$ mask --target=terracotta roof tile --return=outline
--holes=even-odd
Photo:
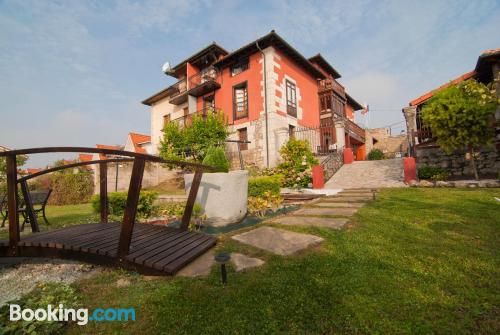
[[[421,104],[429,99],[437,92],[453,84],[456,84],[471,78],[472,77],[477,73],[475,71],[471,71],[467,73],[466,73],[461,76],[456,78],[445,84],[440,86],[438,88],[428,92],[421,96],[415,99],[410,102],[410,106],[416,106]]]
[[[134,151],[137,153],[142,153],[147,154],[147,152],[142,146],[141,148],[139,144],[150,142],[151,142],[151,136],[130,132],[129,135],[130,136],[134,146]]]

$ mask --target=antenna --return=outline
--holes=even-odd
[[[170,63],[168,61],[166,62],[162,65],[162,72],[166,74],[168,74],[168,73],[171,69]]]

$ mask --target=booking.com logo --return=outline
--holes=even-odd
[[[103,321],[136,321],[135,308],[98,308],[92,311],[89,318],[89,310],[84,308],[77,309],[69,308],[65,308],[61,303],[57,308],[49,304],[46,309],[40,308],[35,310],[27,308],[22,309],[20,305],[12,304],[10,306],[9,321],[34,321],[62,321],[66,322],[71,321],[76,321],[78,325],[85,325],[90,321],[102,322]]]

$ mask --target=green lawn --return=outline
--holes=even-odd
[[[458,333],[496,334],[500,332],[500,232],[500,204],[493,196],[500,197],[500,189],[474,190],[442,189],[416,189],[382,190],[377,200],[361,209],[347,228],[340,231],[316,228],[279,228],[320,235],[326,240],[321,246],[293,256],[283,257],[242,245],[222,235],[217,250],[238,251],[267,261],[263,267],[242,273],[229,272],[229,285],[221,286],[218,268],[214,268],[210,277],[196,279],[148,277],[117,270],[109,270],[92,278],[73,284],[81,297],[82,305],[91,309],[101,307],[135,307],[137,316],[136,322],[91,323],[83,328],[72,323],[66,330],[69,334],[123,333],[127,334],[160,333],[176,334],[221,333],[257,334],[266,333]],[[52,228],[97,220],[90,204],[67,206],[49,206],[48,215]],[[115,284],[120,278],[129,281],[129,286],[119,287]]]
[[[40,215],[38,219],[41,231],[50,230],[71,225],[92,222],[98,222],[99,218],[93,212],[91,204],[80,204],[76,205],[56,206],[47,206],[46,210],[47,218],[50,224],[48,226]],[[6,223],[6,227],[0,229],[0,239],[4,239],[8,238],[8,220]],[[31,234],[31,229],[29,224],[25,224],[25,229],[22,233],[22,235]],[[22,215],[20,218],[20,224],[22,224]]]
[[[76,285],[86,307],[135,307],[138,321],[123,323],[92,323],[82,328],[73,324],[66,330],[70,333],[116,333],[213,334],[314,333],[451,333],[500,333],[500,327],[500,204],[492,196],[500,196],[500,190],[401,189],[382,191],[377,200],[359,211],[351,225],[342,231],[314,228],[291,228],[296,231],[320,235],[326,240],[319,248],[288,257],[280,257],[236,243],[224,236],[216,249],[241,252],[267,260],[263,267],[243,273],[229,272],[229,285],[221,286],[217,269],[207,278],[190,279],[145,277],[120,271],[110,270]],[[132,283],[128,287],[116,287],[117,279],[126,279]]]

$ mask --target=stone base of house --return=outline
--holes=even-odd
[[[435,145],[430,146],[421,146],[416,148],[416,155],[417,167],[428,165],[442,168],[448,171],[454,176],[472,175],[473,174],[470,161],[464,151],[456,151],[450,154],[445,153],[442,149]],[[499,141],[494,147],[481,149],[476,155],[476,163],[480,174],[497,174],[500,170],[500,154],[497,148],[499,147],[500,143]]]

